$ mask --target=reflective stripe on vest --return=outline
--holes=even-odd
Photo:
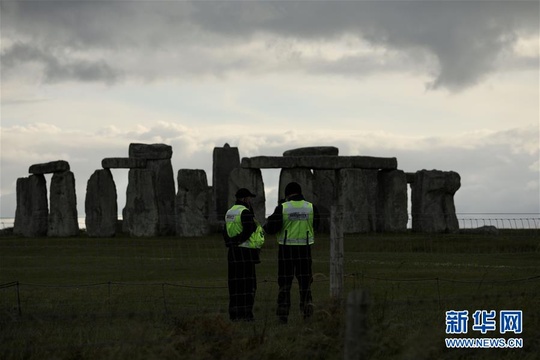
[[[229,237],[233,237],[240,234],[243,230],[243,226],[241,222],[241,214],[244,210],[248,210],[246,206],[240,205],[234,205],[227,212],[225,217],[226,227],[227,233]],[[249,239],[239,245],[239,247],[254,248],[261,248],[264,242],[264,232],[262,228],[258,222],[254,220],[257,226],[256,230],[252,234]]]
[[[298,201],[290,201],[283,203],[283,225],[282,229],[278,234],[278,243],[281,245],[310,245],[314,243],[313,214],[313,206],[311,203],[304,200]]]

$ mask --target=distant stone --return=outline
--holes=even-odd
[[[296,182],[300,185],[302,189],[302,193],[305,199],[310,202],[315,203],[314,188],[314,175],[309,169],[301,168],[295,169],[282,169],[280,173],[278,195],[280,200],[285,198],[285,189],[287,185],[291,182]]]
[[[158,234],[164,236],[176,234],[175,213],[175,184],[174,175],[170,159],[162,159],[160,160],[147,160],[147,169],[154,172],[154,190],[158,207],[159,224],[158,225]]]
[[[392,170],[397,169],[397,158],[386,158],[363,156],[289,156],[279,157],[257,156],[259,157],[243,158],[241,163],[241,167],[246,168],[278,168],[287,169],[296,168],[319,169],[342,169],[346,168],[367,169],[377,169]]]
[[[212,209],[212,213],[214,213],[218,222],[222,221],[229,207],[229,177],[233,169],[240,167],[240,159],[238,147],[231,147],[226,143],[223,148],[215,147],[213,151],[213,167],[212,178],[213,196],[215,203],[214,209]]]
[[[344,213],[343,218],[344,233],[364,233],[371,232],[376,230],[377,207],[377,170],[355,169],[343,169],[339,171],[340,185],[339,204],[343,206]]]
[[[77,209],[75,187],[75,179],[74,174],[70,171],[64,172],[57,172],[52,176],[50,190],[50,205],[49,224],[47,236],[51,237],[67,237],[79,235],[79,230]]]
[[[123,211],[123,228],[124,232],[137,237],[150,237],[158,235],[159,219],[158,206],[155,193],[155,178],[154,171],[145,169],[130,169],[128,177],[128,185],[126,193],[126,205]]]
[[[457,219],[454,201],[454,195],[460,187],[460,177],[458,173],[452,171],[446,172],[435,170],[421,170],[416,173],[415,179],[412,185],[412,227],[413,231],[433,233],[446,232],[455,232],[459,231],[459,224]]]
[[[499,235],[499,231],[497,227],[493,226],[482,226],[482,227],[467,229],[460,229],[459,232],[463,234],[486,235],[498,236]]]
[[[191,237],[198,237],[207,235],[210,231],[209,227],[208,216],[209,212],[208,205],[209,203],[208,198],[210,195],[207,178],[205,171],[196,169],[182,169],[178,171],[177,183],[178,181],[178,191],[176,197],[176,233],[178,236]]]
[[[129,146],[129,158],[139,158],[151,160],[155,160],[172,159],[172,148],[170,145],[162,144],[151,144],[131,143]]]
[[[48,227],[48,206],[46,180],[42,174],[17,179],[16,188],[16,193],[17,203],[13,233],[17,235],[28,237],[39,237],[47,235]]]
[[[319,231],[330,233],[330,214],[332,205],[337,204],[337,193],[338,181],[335,170],[314,170],[313,173],[314,177],[313,190],[313,201],[319,210],[320,220]]]
[[[417,173],[413,173],[407,172],[406,174],[405,172],[406,178],[406,180],[408,184],[413,184],[415,180],[416,174]]]
[[[85,210],[86,218],[85,218],[87,234],[91,237],[111,237],[116,234],[116,230],[118,214],[117,199],[117,193],[115,184],[110,170],[106,169],[101,169],[94,172],[88,181],[87,185],[85,203]]]
[[[229,179],[229,189],[228,191],[229,195],[228,202],[230,208],[236,200],[235,195],[240,188],[246,188],[256,195],[256,197],[252,199],[252,206],[257,220],[262,224],[264,223],[266,216],[266,210],[264,186],[261,170],[257,169],[248,169],[236,168],[231,171]]]
[[[338,156],[340,150],[336,147],[330,146],[320,146],[318,147],[306,147],[288,150],[283,153],[283,156]]]
[[[377,212],[377,232],[394,232],[405,231],[407,228],[408,217],[407,202],[407,178],[405,173],[400,170],[394,170],[390,171],[379,171],[378,176],[378,189]]]
[[[59,172],[70,171],[70,166],[68,162],[63,160],[57,160],[59,161],[54,161],[46,163],[35,164],[30,166],[29,171],[30,174],[46,174]]]
[[[145,168],[148,160],[141,158],[104,158],[102,161],[102,167],[105,169],[124,169],[141,168]]]

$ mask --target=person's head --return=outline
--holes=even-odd
[[[295,195],[301,195],[302,193],[301,185],[296,182],[291,182],[287,184],[285,188],[285,198],[289,198]]]
[[[251,204],[251,199],[255,197],[256,197],[256,195],[252,193],[246,188],[241,188],[236,192],[235,196],[237,201],[239,201],[243,202],[247,204]]]

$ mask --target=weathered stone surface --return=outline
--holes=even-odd
[[[376,211],[377,193],[377,176],[378,172],[376,170],[354,169],[343,169],[339,171],[339,204],[343,206],[344,215],[343,216],[343,225],[345,233],[362,233],[376,231],[376,221],[377,215]]]
[[[128,185],[126,195],[126,205],[123,211],[123,231],[133,236],[142,237],[158,236],[159,220],[158,206],[155,191],[155,174],[153,170],[141,169],[130,169],[128,177]]]
[[[54,161],[50,162],[31,165],[29,169],[29,173],[34,174],[44,174],[60,172],[69,171],[70,167],[68,162],[63,160]]]
[[[454,195],[460,187],[460,177],[458,173],[450,171],[446,172],[435,170],[422,170],[417,172],[412,188],[412,227],[413,231],[433,233],[436,232],[454,232],[459,231],[459,226],[456,214],[454,202]]]
[[[147,164],[146,159],[142,158],[104,158],[102,161],[102,167],[105,169],[124,169],[141,168],[145,168]]]
[[[489,226],[483,226],[475,228],[464,229],[460,229],[458,233],[467,234],[481,235],[492,236],[497,236],[499,235],[499,231],[497,227],[491,225]]]
[[[156,201],[158,206],[159,223],[158,228],[158,235],[173,235],[176,233],[175,210],[175,188],[174,175],[170,158],[160,160],[147,160],[147,169],[154,172],[154,181]]]
[[[406,180],[408,184],[413,184],[415,180],[416,176],[416,173],[410,173],[409,172],[405,173],[406,175]]]
[[[252,205],[255,216],[259,223],[263,224],[266,217],[264,184],[261,171],[258,169],[248,169],[236,168],[231,171],[229,179],[229,197],[228,199],[229,207],[233,205],[236,201],[235,194],[239,188],[246,188],[256,195],[256,197],[252,199]]]
[[[258,156],[260,157],[242,158],[241,167],[246,168],[281,168],[285,169],[296,168],[321,169],[342,169],[346,168],[369,169],[377,169],[392,170],[397,169],[397,162],[396,158],[385,158],[362,156],[294,156],[278,157]]]
[[[87,185],[85,203],[85,212],[86,216],[85,220],[87,233],[90,237],[113,237],[116,233],[116,229],[118,216],[117,195],[116,187],[110,170],[106,169],[101,169],[94,172],[88,180]]]
[[[131,143],[129,146],[129,158],[139,158],[151,160],[163,160],[172,158],[172,148],[170,145],[162,144],[151,144]]]
[[[195,237],[204,236],[209,233],[208,209],[210,193],[206,174],[204,170],[193,169],[182,169],[178,171],[178,191],[176,197],[176,232],[178,236]]]
[[[57,172],[52,176],[50,190],[50,208],[48,232],[47,235],[51,237],[64,237],[75,236],[79,234],[78,216],[77,211],[75,184],[75,179],[74,174],[70,171],[64,172]]]
[[[338,156],[340,150],[336,147],[330,146],[320,146],[318,147],[306,147],[288,150],[283,153],[283,156]]]
[[[33,237],[46,236],[48,229],[48,206],[46,180],[43,175],[31,175],[31,176],[17,179],[16,188],[16,193],[17,203],[13,233],[16,235],[21,235],[27,237]]]
[[[217,221],[222,222],[229,207],[229,177],[232,170],[240,166],[240,161],[239,152],[237,147],[231,147],[226,143],[223,148],[215,147],[213,153],[213,175],[212,179],[213,195],[215,203],[215,208],[214,206]]]
[[[382,232],[393,232],[406,231],[408,219],[407,206],[407,178],[405,173],[400,170],[394,170],[390,171],[380,171],[378,174],[378,190],[377,213],[377,231]]]
[[[336,170],[313,170],[314,178],[313,190],[314,202],[318,208],[319,214],[321,219],[319,229],[320,232],[330,232],[330,214],[332,205],[337,205],[337,191],[338,181],[336,173]]]
[[[315,204],[314,187],[314,175],[309,169],[301,168],[295,169],[282,169],[280,173],[279,186],[279,199],[285,199],[285,188],[289,182],[296,182],[301,185],[303,195],[306,200]]]

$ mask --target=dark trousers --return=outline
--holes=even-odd
[[[291,288],[294,277],[297,277],[300,293],[300,310],[303,314],[305,318],[311,316],[313,310],[312,305],[311,285],[313,280],[312,275],[312,269],[311,246],[307,245],[279,245],[278,260],[278,283],[279,287],[277,313],[278,316],[283,319],[288,317],[291,304],[290,295]]]
[[[228,256],[228,278],[229,300],[229,316],[232,321],[236,321],[245,320],[249,321],[254,319],[253,310],[256,288],[256,278],[254,252],[257,250],[239,247],[229,247]]]

